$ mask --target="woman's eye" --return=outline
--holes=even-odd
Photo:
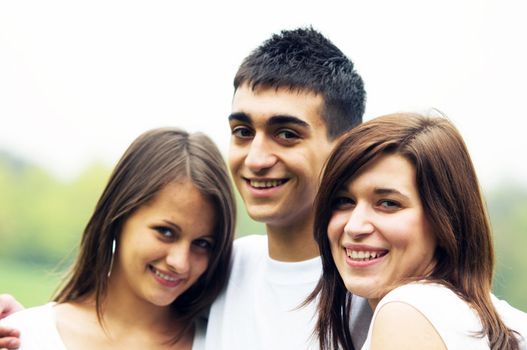
[[[345,208],[349,206],[353,206],[355,203],[353,199],[348,197],[342,196],[338,197],[336,197],[333,201],[333,208],[338,209],[340,209]]]
[[[399,202],[391,200],[381,200],[379,203],[379,204],[382,208],[392,210],[401,208],[401,206]]]
[[[206,239],[196,239],[198,240],[194,240],[193,244],[199,248],[206,250],[211,250],[213,246],[212,242]]]
[[[164,238],[172,238],[174,237],[174,233],[170,228],[166,227],[158,227],[154,229]]]
[[[239,138],[248,138],[252,137],[252,133],[251,129],[248,128],[243,126],[239,126],[232,129],[232,135]]]

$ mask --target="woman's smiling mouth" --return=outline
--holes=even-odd
[[[163,285],[169,287],[175,287],[179,285],[184,279],[174,274],[170,274],[164,273],[157,269],[152,265],[148,265],[149,270],[152,272],[156,280]]]

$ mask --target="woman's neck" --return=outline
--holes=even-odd
[[[147,348],[168,349],[191,349],[193,337],[193,330],[181,335],[177,343],[172,343],[175,338],[184,327],[168,306],[161,307],[141,300],[129,292],[119,293],[117,289],[109,286],[107,294],[102,303],[102,319],[98,320],[94,295],[81,301],[69,302],[57,305],[57,324],[60,335],[67,347],[78,349],[143,349]]]
[[[155,305],[137,296],[129,290],[123,291],[110,281],[107,292],[102,304],[102,310],[105,323],[108,323],[108,327],[115,328],[116,331],[121,331],[128,332],[132,329],[148,329],[163,333],[168,331],[173,336],[178,328],[177,315],[171,310],[169,305],[165,306],[161,306]]]

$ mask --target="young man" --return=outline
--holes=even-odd
[[[320,276],[322,267],[318,249],[313,237],[313,203],[319,184],[319,175],[337,137],[362,121],[365,99],[365,93],[361,77],[357,74],[351,61],[325,37],[313,29],[298,29],[274,35],[249,55],[242,63],[234,80],[235,91],[229,121],[232,134],[229,155],[229,164],[235,184],[252,219],[266,224],[267,236],[247,236],[236,241],[234,260],[228,287],[212,307],[207,332],[207,349],[309,349],[319,347],[312,335],[316,316],[314,303],[301,307],[302,303],[313,290]],[[362,344],[371,316],[371,310],[364,302],[356,304],[361,316],[353,326],[357,348]]]

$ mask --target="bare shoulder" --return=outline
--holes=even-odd
[[[442,339],[434,327],[430,322],[422,313],[412,306],[406,303],[393,301],[382,305],[378,312],[373,324],[372,340],[371,347],[372,350],[379,349],[387,350],[394,349],[422,349],[425,344],[427,349],[447,350],[447,349]]]
[[[101,344],[100,342],[104,334],[99,325],[95,310],[95,306],[90,305],[86,303],[73,303],[67,302],[55,305],[54,309],[56,314],[56,326],[63,342],[66,348],[78,349],[97,348]]]

